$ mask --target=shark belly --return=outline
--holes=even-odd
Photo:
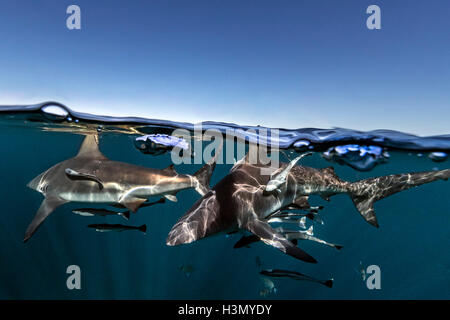
[[[59,199],[60,198],[67,201],[76,202],[99,203],[109,203],[118,202],[119,198],[117,194],[112,193],[108,192],[91,192],[87,193],[63,192],[58,195]]]
[[[118,202],[122,193],[123,193],[121,184],[115,183],[105,183],[103,189],[100,189],[97,184],[97,183],[89,181],[84,181],[80,182],[75,182],[71,184],[67,184],[67,188],[61,188],[58,190],[56,195],[60,198],[67,201],[76,202],[99,203],[113,203]]]

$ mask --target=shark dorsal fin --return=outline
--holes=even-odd
[[[94,134],[90,134],[92,135],[86,135],[81,146],[79,151],[77,155],[77,157],[102,158],[107,158],[100,152],[98,144],[98,135]]]
[[[257,146],[250,144],[249,150],[245,156],[236,162],[234,164],[230,171],[231,172],[232,172],[242,165],[244,165],[265,166],[265,164],[260,161],[260,158],[258,146]]]
[[[262,164],[260,160],[260,156],[259,153],[260,151],[258,146],[253,144],[250,144],[249,149],[247,153],[241,160],[237,161],[237,162],[235,165],[243,163],[248,164],[253,164],[258,165]]]
[[[321,170],[323,172],[331,175],[335,177],[337,177],[336,172],[335,174],[334,168],[330,166],[331,167],[327,167]]]

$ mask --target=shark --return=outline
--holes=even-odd
[[[145,206],[146,200],[153,196],[162,196],[172,201],[176,201],[176,193],[181,190],[193,188],[202,196],[209,191],[209,182],[215,167],[215,158],[207,163],[193,175],[177,173],[172,165],[164,169],[155,169],[111,160],[102,154],[99,148],[99,140],[97,134],[90,134],[85,136],[78,153],[74,157],[58,163],[33,179],[27,186],[43,194],[45,198],[33,219],[26,230],[24,238],[24,242],[28,241],[47,217],[58,207],[69,202],[98,203],[107,203],[125,207],[135,213],[141,205]]]
[[[354,182],[343,181],[337,176],[332,167],[320,169],[298,165],[293,166],[288,172],[287,176],[283,183],[278,186],[279,192],[269,194],[265,191],[271,172],[280,172],[290,164],[281,162],[280,166],[262,164],[254,155],[249,159],[249,154],[236,163],[228,174],[190,208],[174,225],[167,236],[166,244],[172,246],[189,243],[224,232],[230,233],[242,231],[247,231],[256,236],[266,244],[274,247],[286,254],[305,262],[314,263],[318,261],[293,243],[284,235],[270,226],[267,219],[271,214],[286,207],[292,206],[302,209],[312,208],[308,202],[308,196],[316,194],[327,200],[332,196],[338,194],[348,194],[352,200],[358,212],[371,225],[379,227],[374,209],[374,202],[394,194],[420,185],[438,180],[447,180],[450,176],[450,169],[436,171],[396,174],[366,179]]]

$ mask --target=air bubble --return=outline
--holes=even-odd
[[[433,161],[436,162],[442,162],[446,160],[448,156],[447,153],[443,152],[431,152],[428,157]]]
[[[297,152],[302,152],[308,149],[308,148],[311,149],[310,142],[307,140],[297,140],[293,145],[294,150]]]
[[[362,171],[368,171],[373,169],[378,164],[387,162],[389,155],[386,151],[382,148],[378,146],[363,146],[355,144],[350,144],[348,145],[344,145],[332,147],[326,151],[321,154],[326,160],[338,163],[347,165],[357,170]]]
[[[64,108],[60,106],[54,105],[48,105],[41,108],[41,110],[45,116],[51,120],[64,120],[69,114],[69,112]]]

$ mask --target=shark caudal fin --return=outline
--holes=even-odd
[[[221,146],[220,148],[216,150],[215,156],[199,170],[194,174],[194,178],[196,179],[197,184],[195,188],[195,189],[199,194],[203,196],[204,195],[210,190],[210,179],[212,175],[215,168],[217,159],[220,154],[221,154],[222,148]]]
[[[376,227],[379,227],[374,210],[374,203],[379,200],[401,191],[427,183],[439,180],[447,180],[450,176],[450,169],[444,170],[413,173],[392,175],[362,180],[355,182],[350,185],[350,196],[353,202],[360,213],[367,222]]]
[[[324,280],[323,285],[324,285],[328,287],[328,288],[332,288],[333,284],[333,279],[330,279],[325,281]]]
[[[130,211],[124,211],[126,212],[122,212],[118,214],[121,215],[124,219],[129,220],[130,218]]]
[[[139,228],[138,226],[138,230],[145,234],[146,234],[147,230],[147,228],[146,224],[141,225]]]

